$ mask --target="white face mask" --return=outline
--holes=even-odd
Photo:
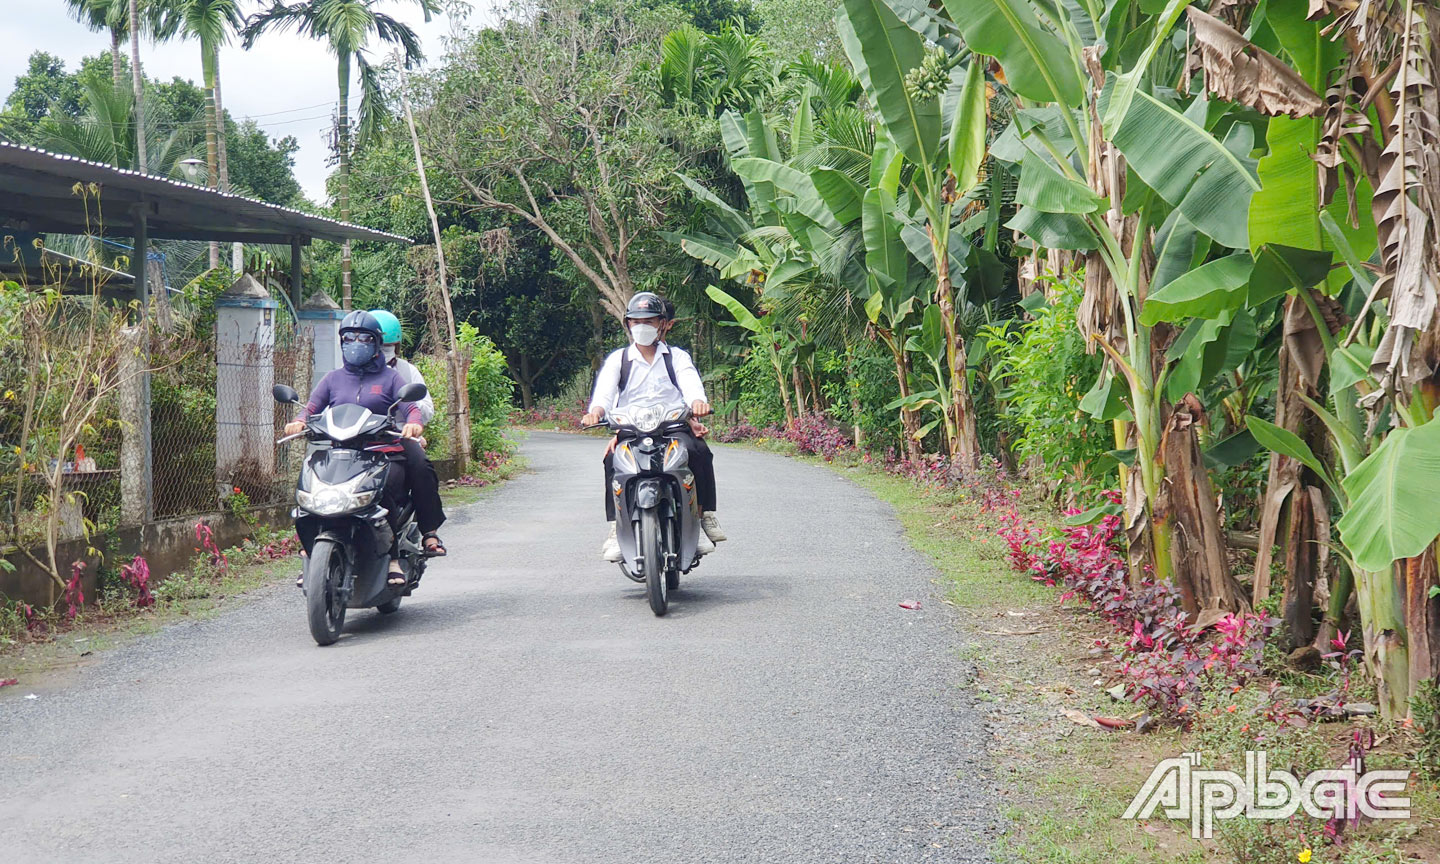
[[[382,352],[387,362],[387,363],[395,359],[396,355],[396,345],[394,344],[382,345]]]
[[[649,346],[655,343],[658,338],[659,334],[658,328],[652,325],[644,324],[631,325],[630,333],[633,340],[637,345],[645,346]]]

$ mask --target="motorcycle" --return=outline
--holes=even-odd
[[[691,571],[700,561],[697,548],[701,517],[695,489],[695,478],[688,465],[689,453],[676,434],[686,430],[692,413],[688,407],[666,411],[662,406],[651,405],[608,416],[605,421],[594,426],[611,428],[617,436],[613,458],[614,476],[610,492],[616,497],[617,535],[622,554],[621,571],[632,580],[646,585],[648,602],[655,616],[666,615],[670,591],[678,589],[680,575]]]
[[[357,404],[334,405],[306,419],[305,430],[279,439],[277,445],[305,436],[310,444],[297,484],[296,505],[292,514],[306,557],[302,580],[310,632],[319,646],[334,644],[340,637],[347,609],[375,608],[382,614],[393,614],[418,585],[426,566],[422,535],[414,519],[412,506],[407,503],[401,515],[398,544],[381,500],[393,456],[401,450],[393,411],[402,403],[422,400],[429,392],[423,383],[403,386],[386,415],[378,415]],[[388,568],[392,547],[396,548],[406,580],[405,586],[388,585]],[[299,403],[298,393],[286,385],[274,385],[271,395],[282,404]]]

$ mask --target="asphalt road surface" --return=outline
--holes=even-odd
[[[937,594],[934,570],[907,546],[890,508],[827,468],[731,447],[719,449],[720,517],[731,539],[683,580],[665,619],[652,616],[642,589],[596,555],[603,535],[598,441],[537,432],[523,446],[532,470],[452,517],[444,532],[451,556],[433,563],[419,591],[393,617],[352,610],[340,643],[318,648],[307,633],[299,590],[277,585],[212,620],[173,626],[108,653],[61,683],[0,691],[0,862],[600,862],[827,862],[984,861],[1000,827],[986,756],[983,714],[961,684],[968,671],[953,650],[962,637]]]

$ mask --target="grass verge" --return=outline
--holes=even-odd
[[[956,658],[975,664],[975,676],[967,684],[991,709],[986,731],[997,774],[1004,781],[1005,813],[1012,826],[993,853],[999,860],[1037,864],[1125,864],[1226,861],[1262,864],[1389,864],[1440,860],[1440,787],[1434,780],[1412,779],[1410,820],[1372,822],[1346,829],[1342,844],[1327,843],[1322,822],[1302,816],[1285,822],[1222,821],[1213,839],[1192,840],[1187,821],[1121,819],[1126,807],[1159,761],[1199,749],[1207,766],[1243,770],[1243,751],[1261,747],[1298,765],[1341,767],[1354,729],[1375,729],[1381,744],[1368,756],[1370,768],[1415,769],[1414,736],[1403,728],[1375,722],[1313,724],[1303,730],[1288,730],[1283,742],[1257,744],[1243,712],[1233,713],[1235,701],[1262,699],[1264,683],[1221,697],[1189,731],[1162,729],[1146,734],[1099,729],[1071,718],[1129,714],[1133,706],[1116,702],[1104,691],[1114,682],[1112,657],[1095,642],[1116,637],[1113,626],[1078,606],[1059,603],[1060,592],[1012,571],[1003,541],[995,535],[997,517],[956,492],[928,488],[844,456],[828,464],[891,505],[915,548],[930,558],[945,577],[945,601],[955,608],[963,640]],[[1056,519],[1046,505],[1020,505],[1025,516],[1042,523]],[[1278,673],[1295,692],[1334,682],[1291,680]],[[765,443],[763,449],[785,452],[791,448]]]

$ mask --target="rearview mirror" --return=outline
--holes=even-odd
[[[289,386],[281,384],[277,384],[272,387],[272,395],[276,402],[281,403],[295,403],[300,401],[296,390]]]
[[[397,395],[397,402],[415,402],[424,399],[428,394],[428,389],[424,383],[416,382],[408,384],[401,388]]]

